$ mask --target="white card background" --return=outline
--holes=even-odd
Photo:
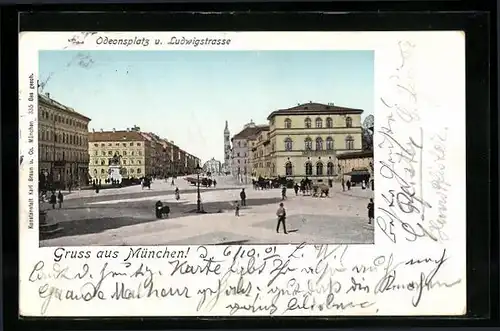
[[[122,32],[93,34],[73,32],[25,32],[20,35],[19,66],[20,113],[20,152],[24,159],[20,169],[20,258],[19,265],[20,287],[20,314],[24,316],[131,316],[326,315],[460,315],[466,312],[465,126],[465,46],[463,32],[444,32],[226,32],[152,32],[148,33]],[[177,261],[168,258],[124,261],[133,247],[67,247],[66,250],[89,252],[91,258],[54,260],[55,248],[40,248],[38,239],[37,170],[37,100],[28,101],[29,93],[37,90],[30,87],[30,74],[36,83],[38,76],[38,50],[172,50],[375,50],[375,156],[376,206],[375,245],[297,245],[216,246],[148,247],[152,250],[184,251],[186,257]],[[232,40],[229,45],[168,45],[173,36],[180,38],[223,38]],[[99,251],[119,251],[118,258],[96,258]],[[28,142],[30,122],[35,133],[33,142]],[[129,46],[115,41],[120,39],[133,41]],[[427,202],[427,208],[421,208],[416,199]],[[33,196],[28,193],[28,185],[35,185]],[[401,212],[410,210],[417,205],[420,212]],[[414,173],[413,179],[409,175],[410,164]],[[30,209],[29,198],[35,201]],[[177,264],[181,268],[172,274]]]

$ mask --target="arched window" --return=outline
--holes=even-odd
[[[306,118],[305,121],[305,127],[307,128],[311,128],[311,120],[310,118]]]
[[[319,176],[323,175],[323,164],[322,162],[318,162],[316,165],[316,174]]]
[[[323,139],[321,137],[317,137],[316,140],[316,150],[319,150],[317,151],[323,150]]]
[[[322,128],[322,126],[323,122],[321,118],[317,117],[319,118],[316,118],[315,122],[316,128]]]
[[[353,137],[349,135],[349,136],[346,137],[346,149],[350,150],[354,149],[354,141]]]
[[[285,128],[290,129],[292,124],[292,121],[288,118],[286,119],[285,120]]]
[[[98,172],[97,169],[94,169],[94,175],[97,175]]]
[[[332,176],[334,173],[334,164],[331,162],[330,161],[327,165],[327,174],[328,176]]]
[[[286,176],[292,176],[293,172],[292,162],[291,164],[291,162],[287,162],[285,166],[285,172]]]
[[[312,142],[311,138],[307,137],[304,142],[305,144],[305,150],[312,150]]]
[[[352,119],[351,117],[347,117],[346,120],[346,127],[350,128],[351,126],[352,128]]]
[[[326,126],[327,128],[331,128],[333,127],[333,123],[332,118],[328,117],[326,120]]]
[[[312,174],[312,164],[309,162],[308,162],[305,164],[306,176],[311,176]]]
[[[141,168],[137,168],[137,174],[140,174],[141,172]]]
[[[293,143],[291,138],[286,138],[285,141],[285,150],[287,151],[291,151],[293,148]]]
[[[105,165],[105,160],[103,159],[101,159],[101,165]]]
[[[101,174],[104,174],[105,172],[105,170],[103,169],[101,169]]]
[[[334,148],[334,142],[332,138],[331,137],[327,137],[326,142],[326,149],[329,150],[333,150]]]

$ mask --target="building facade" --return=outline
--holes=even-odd
[[[65,106],[50,98],[50,94],[38,94],[38,154],[39,178],[41,185],[49,184],[53,187],[62,189],[71,186],[83,186],[87,184],[88,180],[89,153],[88,146],[88,125],[91,119],[77,112],[72,108]]]
[[[203,167],[203,171],[206,173],[210,172],[213,175],[220,175],[222,172],[222,163],[214,158],[212,158],[204,163]]]
[[[232,147],[231,173],[234,178],[241,182],[247,182],[250,180],[252,167],[251,162],[251,149],[248,144],[250,139],[258,133],[262,127],[266,127],[266,125],[257,125],[252,121],[245,125],[243,129],[231,139]]]
[[[371,150],[366,150],[364,151],[348,153],[344,153],[337,156],[338,160],[340,174],[345,174],[359,169],[363,169],[369,172],[371,177],[373,178],[373,170],[374,166],[373,151]]]
[[[344,153],[362,152],[362,138],[361,115],[363,110],[336,106],[332,104],[323,104],[310,102],[290,108],[274,111],[268,116],[269,124],[269,130],[268,141],[271,164],[270,164],[272,176],[285,176],[291,179],[299,180],[306,177],[318,182],[335,180],[339,174],[339,164],[337,156]]]
[[[105,181],[108,177],[108,173],[110,161],[115,155],[119,157],[121,169],[121,175],[125,178],[140,178],[151,174],[152,169],[150,157],[151,155],[151,146],[146,138],[139,132],[130,130],[124,131],[102,131],[89,133],[88,146],[90,156],[89,173],[92,179]]]
[[[274,176],[275,171],[272,167],[272,152],[269,137],[269,126],[263,126],[248,140],[250,148],[250,155],[251,175],[256,178],[262,177],[267,178]]]

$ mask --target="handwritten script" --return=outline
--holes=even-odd
[[[174,255],[182,257],[167,258],[170,247],[149,249],[157,259],[165,262],[160,264],[133,252],[133,248],[126,254],[116,251],[116,258],[102,259],[96,258],[102,251],[92,253],[84,264],[79,258],[88,256],[88,251],[71,251],[61,255],[62,248],[55,249],[52,261],[39,261],[33,265],[28,276],[28,281],[40,306],[40,314],[46,315],[69,304],[115,304],[122,301],[157,300],[164,302],[172,302],[192,310],[183,312],[188,314],[261,315],[300,314],[375,314],[378,310],[376,297],[407,292],[407,296],[398,296],[400,305],[410,305],[415,307],[426,301],[431,292],[449,289],[460,283],[461,279],[442,278],[442,270],[447,268],[448,256],[446,249],[433,256],[417,256],[399,260],[392,254],[378,256],[364,263],[350,254],[349,246],[309,245],[302,244],[295,246],[257,246],[253,247],[229,246],[222,248],[199,246],[191,252],[176,251]]]
[[[380,139],[377,147],[384,155],[378,166],[378,172],[384,183],[377,208],[376,223],[378,227],[392,243],[396,243],[400,240],[407,242],[413,242],[424,239],[435,242],[449,239],[444,230],[446,222],[446,191],[450,185],[446,182],[446,168],[445,164],[446,154],[446,133],[427,132],[419,111],[419,87],[413,71],[414,54],[416,46],[412,43],[407,41],[399,41],[398,46],[399,62],[388,79],[387,96],[380,99],[386,114],[382,117],[378,132]],[[434,194],[427,196],[425,187],[430,181]],[[437,168],[426,171],[423,166],[430,163],[435,164]],[[437,204],[434,197],[436,193],[440,196],[440,200]],[[438,213],[439,217],[434,216]]]

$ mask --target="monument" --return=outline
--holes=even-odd
[[[122,181],[121,168],[120,162],[121,156],[120,156],[116,154],[111,158],[109,159],[108,170],[108,179],[112,181],[117,181],[115,182],[121,183]]]

